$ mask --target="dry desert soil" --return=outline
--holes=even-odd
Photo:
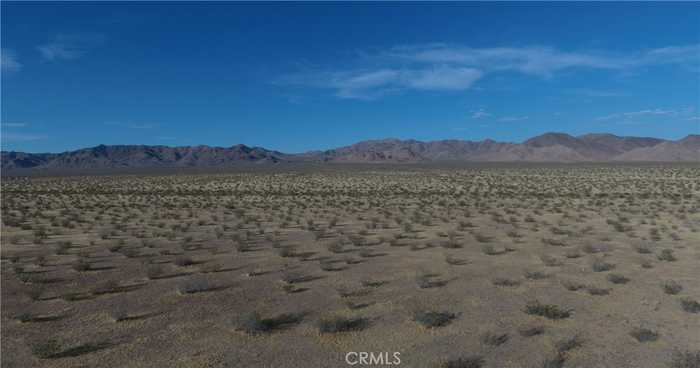
[[[347,352],[400,352],[401,367],[700,367],[700,167],[692,165],[585,165],[473,166],[475,167],[344,166],[286,170],[244,170],[227,172],[4,177],[2,181],[1,367],[347,367]]]

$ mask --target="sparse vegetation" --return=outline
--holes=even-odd
[[[405,366],[483,367],[507,365],[504,359],[522,355],[525,346],[534,350],[522,366],[557,367],[598,364],[589,357],[625,351],[631,363],[679,368],[698,367],[696,352],[679,353],[674,356],[646,354],[642,363],[629,350],[642,342],[655,349],[684,340],[683,334],[700,311],[695,289],[685,283],[700,277],[696,268],[700,169],[687,167],[587,167],[410,168],[294,170],[272,173],[261,167],[250,171],[203,174],[4,178],[2,184],[2,258],[3,338],[34,342],[38,336],[55,336],[61,340],[31,343],[29,349],[47,364],[90,364],[101,359],[113,364],[114,356],[132,357],[133,351],[119,347],[114,354],[92,354],[111,345],[95,343],[96,336],[115,337],[133,333],[140,342],[165,341],[182,337],[182,348],[197,355],[182,364],[197,364],[210,360],[209,349],[201,349],[205,333],[213,353],[231,348],[233,357],[244,343],[280,355],[279,359],[299,363],[274,344],[300,342],[300,356],[311,340],[320,353],[362,338],[372,342],[389,327],[397,346],[414,346],[427,356],[401,355]],[[437,362],[432,345],[464,328],[481,354]],[[612,333],[628,342],[607,345],[589,330],[590,321],[617,316],[622,309],[626,320],[645,324],[646,328],[610,323]],[[3,344],[3,360],[25,361],[15,342]],[[508,315],[508,323],[481,334],[497,314]],[[254,365],[246,354],[238,355],[237,365]],[[80,335],[62,333],[80,323]],[[300,305],[310,314],[289,314]],[[663,320],[663,330],[648,327]],[[86,355],[78,360],[51,360]],[[651,309],[659,320],[648,320]],[[422,307],[414,314],[412,302]]]
[[[563,309],[557,305],[549,304],[542,304],[538,301],[531,301],[526,305],[524,310],[526,314],[541,316],[546,318],[555,320],[567,318],[571,316],[571,311]]]
[[[318,321],[318,326],[319,332],[324,333],[335,333],[360,330],[367,324],[367,320],[360,318],[355,318],[340,316],[332,316],[330,317],[324,317]]]
[[[448,324],[457,317],[456,314],[448,312],[424,311],[416,311],[413,316],[413,320],[428,328],[442,327]]]

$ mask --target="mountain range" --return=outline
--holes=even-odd
[[[223,167],[243,163],[333,162],[372,163],[412,163],[445,161],[494,162],[612,162],[617,161],[700,162],[700,135],[690,135],[677,141],[642,137],[622,137],[610,134],[590,134],[575,136],[562,133],[547,133],[529,139],[521,143],[498,142],[490,139],[479,141],[455,140],[424,141],[389,139],[364,141],[351,145],[323,151],[313,151],[296,154],[284,153],[259,147],[250,147],[240,144],[229,147],[191,146],[176,147],[137,145],[104,145],[60,153],[42,153],[2,152],[2,170],[27,169],[92,169],[166,167]]]

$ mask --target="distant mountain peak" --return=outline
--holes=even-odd
[[[263,148],[237,144],[227,147],[213,147],[205,145],[179,147],[135,145],[101,145],[62,153],[44,153],[2,152],[2,169],[97,169],[143,167],[223,167],[247,163],[322,162],[375,162],[398,163],[446,161],[479,161],[572,162],[589,161],[593,162],[624,161],[675,161],[700,162],[700,135],[693,134],[676,141],[645,137],[622,137],[606,133],[591,133],[575,137],[566,133],[548,132],[531,138],[520,144],[492,140],[470,141],[453,139],[432,141],[404,140],[393,138],[361,141],[351,145],[323,151],[313,151],[297,154],[288,154]]]

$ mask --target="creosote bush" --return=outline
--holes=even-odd
[[[427,328],[431,328],[440,327],[444,326],[448,324],[458,316],[453,313],[448,312],[432,311],[416,311],[413,315],[413,320],[419,323],[423,326]]]
[[[356,318],[341,316],[328,316],[320,319],[317,324],[320,333],[335,333],[353,331],[361,330],[367,324],[367,320],[360,318]]]
[[[526,314],[541,316],[546,318],[555,320],[568,318],[571,314],[571,310],[566,310],[556,305],[550,304],[542,304],[537,300],[527,303],[524,310]]]

